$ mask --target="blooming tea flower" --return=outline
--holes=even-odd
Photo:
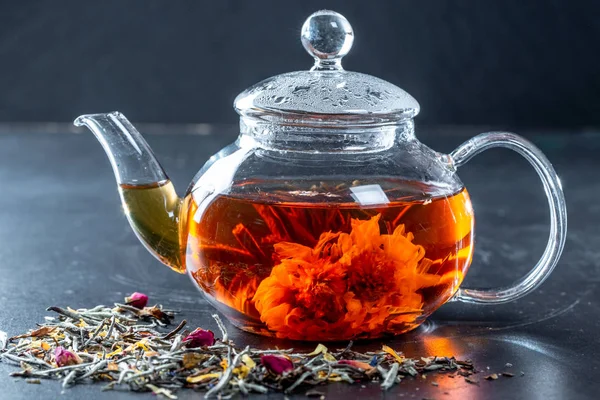
[[[274,266],[269,277],[265,278],[258,287],[253,300],[263,322],[280,337],[301,340],[353,339],[363,334],[376,335],[391,327],[416,326],[416,320],[423,312],[423,299],[421,289],[439,284],[441,277],[426,272],[431,263],[425,256],[424,247],[412,243],[413,234],[405,232],[404,225],[398,225],[392,234],[381,234],[379,224],[380,214],[366,220],[351,219],[351,233],[329,232],[323,233],[313,248],[296,243],[280,242],[273,246],[280,263]]]
[[[125,298],[126,304],[130,305],[139,309],[143,309],[147,305],[148,301],[148,296],[142,293],[136,292]]]
[[[54,357],[56,364],[60,367],[71,365],[80,364],[82,361],[80,357],[76,354],[66,349],[59,345],[54,351]]]
[[[293,363],[291,360],[285,357],[276,355],[262,355],[260,359],[262,364],[271,372],[275,374],[280,375],[288,371],[290,371],[294,369]]]
[[[193,332],[186,336],[183,340],[187,348],[192,348],[206,346],[210,346],[214,345],[215,341],[214,333],[209,330],[204,330],[200,328],[196,328]]]

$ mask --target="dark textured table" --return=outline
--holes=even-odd
[[[153,301],[180,309],[190,325],[216,330],[211,308],[184,275],[173,274],[147,253],[131,231],[121,209],[111,171],[100,146],[89,132],[81,135],[65,133],[25,133],[18,129],[0,134],[0,328],[11,335],[20,333],[42,321],[47,305],[85,307],[122,300],[123,295],[135,291],[147,292]],[[600,212],[600,181],[598,177],[600,134],[591,133],[530,133],[529,137],[548,155],[562,179],[569,211],[569,233],[564,254],[553,275],[534,293],[518,301],[500,306],[482,306],[451,303],[441,308],[423,327],[387,343],[410,356],[448,354],[471,359],[484,373],[505,371],[505,363],[512,363],[515,377],[470,384],[461,379],[439,376],[437,388],[428,380],[407,379],[384,396],[389,398],[482,399],[572,399],[597,398],[600,387],[600,289],[600,231],[598,227]],[[548,211],[542,188],[534,172],[525,161],[507,150],[491,150],[473,160],[459,171],[472,196],[477,218],[475,259],[465,285],[480,287],[507,284],[530,269],[544,250],[548,232]],[[148,140],[181,193],[208,156],[234,139],[234,129],[204,127],[205,135],[168,133],[148,135]],[[41,385],[31,385],[7,375],[15,367],[0,361],[0,398],[58,398],[62,390],[58,382],[43,381]],[[435,150],[450,151],[470,135],[477,133],[475,129],[456,130],[428,129],[419,136]],[[337,384],[322,388],[329,398],[367,398],[383,396],[377,384],[363,386]],[[61,397],[97,399],[144,398],[144,395],[121,392],[101,392],[99,385],[84,385],[65,390]],[[232,337],[238,345],[269,346],[291,346],[284,342],[243,333],[228,325]],[[356,344],[362,349],[377,349],[382,343],[374,341]],[[185,390],[178,394],[181,399],[198,398],[200,394]]]

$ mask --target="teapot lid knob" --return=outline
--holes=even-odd
[[[348,20],[342,15],[336,12],[328,10],[321,10],[309,16],[302,27],[301,36],[302,43],[307,52],[315,58],[315,64],[311,70],[343,70],[341,64],[341,60],[350,50],[352,46],[354,38],[354,32]]]

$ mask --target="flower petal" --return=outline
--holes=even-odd
[[[205,330],[198,328],[184,338],[183,341],[188,348],[192,348],[206,346],[210,346],[214,345],[215,341],[214,333],[209,330]]]
[[[266,355],[262,355],[260,359],[262,365],[266,367],[269,371],[275,374],[280,375],[288,371],[290,371],[294,369],[293,362],[289,359],[283,356],[273,355],[268,354]]]

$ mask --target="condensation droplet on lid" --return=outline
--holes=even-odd
[[[380,92],[368,90],[368,95],[377,98],[378,100],[382,100],[382,94]]]
[[[296,86],[292,92],[294,94],[301,94],[306,92],[310,90],[310,86]]]

